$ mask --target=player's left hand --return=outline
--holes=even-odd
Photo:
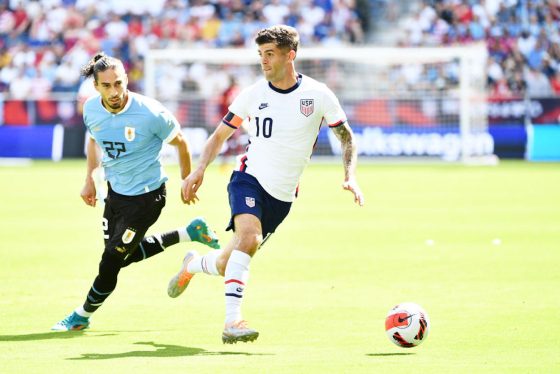
[[[196,193],[198,189],[202,183],[204,176],[204,169],[197,169],[192,172],[183,180],[181,190],[181,196],[183,203],[188,205],[196,203],[199,199]]]
[[[343,185],[343,189],[351,191],[354,195],[355,202],[359,204],[361,206],[363,206],[365,202],[363,194],[357,182],[354,178],[350,178],[349,180],[344,181]]]
[[[192,203],[194,204],[195,203],[199,200],[198,196],[194,195],[194,199],[190,200],[187,200],[185,199],[183,191],[181,189],[180,194],[180,196],[183,203],[189,205]]]

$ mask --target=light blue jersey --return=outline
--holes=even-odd
[[[114,191],[120,194],[129,196],[138,195],[157,189],[168,179],[160,162],[160,152],[163,142],[168,142],[174,139],[180,130],[180,125],[174,116],[157,101],[142,95],[128,91],[128,102],[120,112],[113,114],[103,107],[100,96],[95,96],[85,101],[83,113],[84,122],[90,134],[103,151],[102,164],[105,169],[106,178]]]

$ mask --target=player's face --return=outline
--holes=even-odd
[[[123,109],[128,99],[127,88],[128,79],[126,74],[122,68],[117,67],[113,69],[111,68],[99,73],[98,72],[97,81],[94,82],[96,90],[100,93],[104,107],[112,113],[116,113]]]
[[[280,81],[284,79],[293,60],[293,51],[285,51],[280,49],[273,43],[266,43],[258,46],[258,50],[262,70],[267,81],[272,83]]]

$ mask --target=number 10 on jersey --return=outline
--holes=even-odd
[[[262,121],[262,126],[260,117],[255,117],[256,131],[256,137],[259,137],[262,131],[262,136],[266,138],[271,138],[273,120],[269,117],[265,117]]]

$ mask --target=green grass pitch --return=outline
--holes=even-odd
[[[299,196],[286,221],[253,259],[243,315],[262,334],[255,343],[226,346],[220,342],[223,325],[223,280],[197,274],[186,293],[177,299],[167,298],[166,287],[187,249],[207,250],[198,244],[180,244],[151,259],[122,270],[117,289],[92,319],[92,328],[81,333],[51,333],[49,328],[82,302],[95,275],[102,250],[101,208],[88,208],[78,196],[85,176],[85,161],[66,161],[59,163],[37,162],[25,167],[0,167],[0,373],[11,373],[323,373],[560,373],[560,270],[560,165],[519,162],[502,162],[498,167],[471,167],[460,165],[398,165],[361,163],[357,175],[366,196],[366,207],[356,207],[350,193],[342,190],[342,165],[311,164],[303,175]],[[229,175],[216,166],[208,170],[198,205],[188,207],[180,204],[177,166],[168,167],[168,204],[152,233],[182,226],[194,216],[205,215],[225,243],[231,237],[224,230],[229,217],[226,188]],[[428,311],[432,323],[429,337],[419,348],[403,349],[395,346],[385,337],[384,318],[391,306],[404,301],[417,302]]]

